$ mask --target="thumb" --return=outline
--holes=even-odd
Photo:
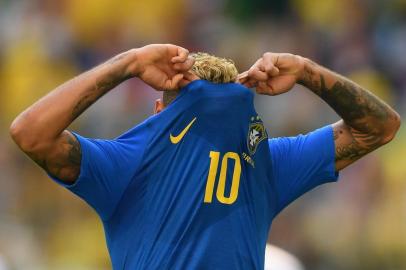
[[[279,75],[279,70],[276,66],[272,66],[272,68],[266,72],[272,77],[275,77]]]
[[[182,71],[187,71],[191,69],[195,61],[192,57],[187,57],[185,61],[180,63],[177,63],[173,64],[173,68],[177,71],[184,72]]]
[[[185,74],[180,73],[178,74],[177,74],[171,79],[166,80],[165,85],[165,90],[175,90],[179,89],[179,84],[182,79],[183,79],[184,75]]]
[[[181,47],[177,47],[177,55],[171,59],[171,62],[174,63],[181,63],[185,62],[188,58],[189,52],[187,49]]]
[[[248,75],[248,71],[244,71],[246,72],[240,73],[237,77],[236,82],[244,85],[249,79]]]

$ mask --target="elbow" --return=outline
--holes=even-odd
[[[30,152],[35,148],[37,144],[33,137],[31,136],[29,131],[25,125],[19,120],[18,116],[12,123],[10,126],[9,131],[10,136],[23,152]]]
[[[394,112],[390,119],[388,121],[387,126],[385,129],[384,135],[382,138],[382,144],[386,144],[393,140],[395,137],[400,127],[401,123],[401,119],[400,115],[396,112]]]
[[[19,122],[17,117],[11,124],[9,128],[9,133],[12,139],[18,144],[19,141],[21,136],[21,124],[20,126]]]

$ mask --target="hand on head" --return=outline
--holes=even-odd
[[[178,46],[169,44],[152,44],[136,49],[136,64],[134,65],[133,74],[138,77],[146,83],[157,90],[175,90],[184,86],[195,78],[191,75],[189,71],[192,67],[194,62],[193,58],[189,56],[189,52],[188,50]]]
[[[195,60],[189,54],[188,50],[179,46],[168,44],[151,44],[135,50],[137,55],[132,74],[138,77],[146,83],[157,90],[178,90],[199,77],[190,72]],[[304,67],[304,58],[296,55],[284,53],[268,53],[259,58],[252,67],[238,76],[237,81],[247,87],[254,88],[259,94],[276,95],[289,91],[295,84],[298,80],[302,79]]]
[[[289,91],[302,76],[304,67],[304,59],[301,57],[296,55],[284,53],[268,53],[270,52],[264,54],[261,58],[257,60],[253,66],[249,70],[242,73],[238,76],[237,81],[247,87],[251,88],[255,88],[256,92],[260,94],[273,95],[281,94]]]

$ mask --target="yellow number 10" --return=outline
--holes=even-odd
[[[219,181],[217,188],[216,196],[219,202],[226,204],[231,204],[235,202],[238,196],[239,185],[241,172],[241,167],[240,158],[238,154],[234,152],[227,152],[222,158]],[[213,195],[215,181],[217,173],[220,155],[220,153],[215,151],[210,151],[210,163],[209,172],[206,185],[204,200],[205,203],[211,203]],[[227,169],[229,159],[234,159],[235,163],[230,192],[230,194],[227,198],[225,194],[225,189]]]

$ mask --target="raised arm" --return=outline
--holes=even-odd
[[[191,68],[193,61],[188,57],[188,50],[174,45],[149,45],[139,49],[135,49],[125,52],[63,84],[36,102],[19,115],[13,122],[10,128],[10,134],[19,147],[34,161],[52,175],[69,183],[73,183],[80,173],[81,151],[79,143],[71,133],[65,130],[79,115],[102,96],[119,84],[128,79],[137,76],[157,90],[169,90],[176,89],[187,83],[183,78],[183,73]]]
[[[343,119],[333,125],[334,131],[336,166],[336,170],[341,170],[361,157],[387,143],[393,139],[400,125],[400,117],[391,107],[374,95],[348,79],[329,70],[305,58],[290,54],[283,54],[267,53],[258,60],[250,70],[240,75],[239,81],[249,87],[255,87],[258,93],[270,95],[277,95],[289,91],[298,82],[326,101]]]
[[[333,125],[336,153],[336,169],[339,170],[347,166],[368,153],[389,142],[393,139],[400,125],[400,116],[390,106],[373,94],[350,80],[327,69],[322,67],[305,58],[304,72],[299,82],[320,97],[332,107],[343,119]]]

